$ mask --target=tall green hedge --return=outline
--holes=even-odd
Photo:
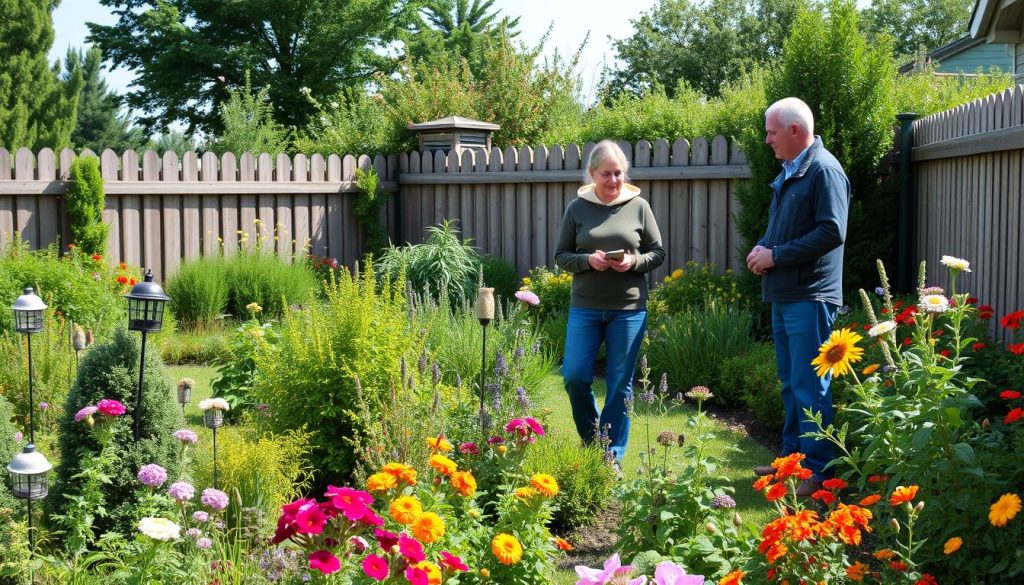
[[[70,169],[70,180],[65,198],[65,206],[69,220],[73,243],[88,254],[106,255],[109,226],[103,222],[102,214],[105,204],[105,197],[103,179],[100,173],[98,160],[90,155],[76,158]]]

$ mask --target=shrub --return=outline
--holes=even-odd
[[[593,523],[597,515],[607,503],[614,486],[614,472],[606,462],[604,453],[597,446],[584,446],[573,440],[557,442],[553,439],[539,442],[528,454],[525,465],[529,473],[549,473],[555,477],[559,486],[558,506],[552,519],[551,527],[554,532],[564,535]]]
[[[355,278],[345,269],[338,281],[327,284],[325,305],[313,304],[306,311],[286,313],[281,324],[279,341],[273,350],[257,352],[255,362],[260,373],[252,392],[254,399],[268,405],[273,415],[269,420],[270,429],[279,434],[305,426],[310,434],[310,463],[317,472],[317,483],[338,482],[350,474],[355,463],[352,448],[338,439],[361,432],[361,425],[353,417],[356,394],[355,377],[361,380],[363,392],[375,403],[385,398],[402,355],[408,355],[416,340],[408,328],[404,283],[387,283],[378,289],[373,263],[367,263],[361,276]]]
[[[379,255],[380,251],[388,245],[388,237],[386,227],[382,220],[381,210],[385,203],[388,196],[387,192],[378,190],[379,177],[375,169],[371,167],[367,172],[358,167],[355,171],[355,181],[359,192],[353,204],[353,210],[363,234],[364,248],[364,254]]]
[[[552,271],[542,266],[531,269],[527,277],[523,278],[522,289],[532,291],[539,297],[541,302],[535,310],[542,321],[568,314],[571,295],[572,275],[557,268]]]
[[[486,254],[480,257],[480,262],[483,272],[483,281],[485,286],[493,287],[498,298],[509,301],[519,288],[519,277],[514,266],[503,258],[489,254]]]
[[[242,318],[247,315],[246,305],[254,302],[261,306],[266,318],[277,319],[287,310],[289,305],[299,305],[304,306],[310,304],[319,285],[313,274],[300,262],[293,263],[271,252],[263,250],[258,245],[252,249],[241,250],[237,255],[227,260],[228,296],[227,312],[236,318]]]
[[[16,412],[13,405],[0,393],[0,458],[7,463],[11,462],[14,456],[22,450],[27,434],[20,440],[16,440],[16,433],[22,433],[21,425],[14,422]],[[0,510],[6,508],[16,511],[20,511],[21,507],[13,497],[11,489],[12,485],[9,473],[3,473],[0,482]]]
[[[718,274],[716,266],[709,263],[701,265],[692,260],[687,262],[685,267],[676,269],[651,291],[648,306],[651,321],[655,324],[666,316],[670,316],[688,308],[700,308],[710,301],[722,304],[734,304],[742,302],[743,296],[738,289],[738,282],[733,278],[731,270],[726,270],[724,274]]]
[[[778,378],[775,363],[775,350],[773,344],[757,343],[741,354],[726,358],[721,364],[721,382],[716,391],[716,395],[721,393],[728,397],[727,404],[737,404],[739,398],[761,423],[772,429],[781,429],[784,421],[784,411],[781,395],[781,384]]]
[[[251,82],[249,70],[244,73],[245,82],[242,87],[229,89],[229,100],[220,104],[220,116],[224,130],[210,145],[210,150],[220,155],[226,152],[232,152],[239,156],[246,151],[258,156],[261,153],[277,154],[285,151],[289,140],[289,131],[275,122],[273,115],[273,106],[269,99],[269,87],[264,87],[254,92]]]
[[[186,330],[206,329],[214,326],[228,307],[229,285],[227,276],[229,269],[228,262],[220,256],[210,256],[183,262],[177,271],[166,283],[166,290],[171,299],[169,306],[179,324]]]
[[[704,309],[687,309],[670,317],[665,318],[664,322],[648,330],[649,343],[647,351],[652,369],[657,377],[666,372],[671,387],[685,390],[700,384],[715,389],[713,402],[724,406],[731,405],[720,391],[720,367],[726,358],[737,354],[749,347],[753,340],[751,336],[752,318],[748,311],[738,307],[712,302]]]
[[[480,262],[479,256],[468,240],[460,240],[453,220],[446,220],[437,226],[426,227],[427,235],[425,243],[396,248],[392,246],[385,250],[377,265],[379,277],[383,279],[387,277],[394,283],[403,274],[413,290],[427,294],[431,299],[437,299],[441,291],[446,291],[449,299],[454,303],[475,298]]]
[[[230,357],[229,334],[221,329],[216,331],[192,332],[184,331],[178,332],[173,335],[164,337],[159,343],[160,352],[164,362],[169,365],[198,365],[211,363],[215,360]]]
[[[71,165],[65,203],[73,243],[87,255],[105,255],[107,251],[107,242],[109,227],[102,219],[102,212],[105,206],[105,197],[102,177],[100,173],[98,159],[90,156],[83,156],[74,160]]]
[[[81,449],[97,452],[97,442],[81,422],[74,422],[74,415],[83,407],[95,404],[104,397],[124,403],[128,413],[113,422],[113,447],[119,458],[119,465],[110,471],[110,483],[103,486],[107,515],[96,519],[96,533],[101,534],[112,529],[124,533],[134,533],[142,496],[136,474],[142,465],[154,463],[173,470],[179,447],[171,433],[185,425],[181,409],[173,400],[173,383],[167,376],[155,346],[147,348],[143,392],[143,413],[139,443],[133,441],[132,425],[138,387],[140,346],[139,336],[118,328],[110,341],[99,344],[84,354],[80,362],[76,382],[70,391],[60,422],[60,452],[64,454],[54,472],[54,484],[46,501],[50,516],[63,514],[70,498],[79,492],[74,476],[80,471],[80,458],[74,455]]]

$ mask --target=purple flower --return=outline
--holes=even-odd
[[[518,361],[522,360],[525,356],[525,349],[520,343],[515,349],[514,355],[516,360]]]
[[[41,401],[38,406],[40,410],[45,411],[49,408],[50,405],[46,402],[45,401]]]
[[[207,550],[212,548],[212,542],[209,538],[203,537],[196,540],[196,546],[200,549]]]
[[[223,510],[229,505],[229,498],[225,492],[212,488],[208,488],[203,491],[201,498],[202,503],[214,510]]]
[[[723,494],[724,495],[716,495],[711,502],[711,506],[714,508],[736,508],[736,502],[731,496]]]
[[[530,408],[531,404],[525,388],[521,387],[516,387],[516,395],[517,401],[520,407],[524,412],[528,412]]]
[[[137,476],[139,481],[145,485],[155,488],[160,486],[167,481],[167,474],[165,469],[158,465],[154,464],[147,464],[140,469]]]
[[[186,482],[174,482],[168,489],[167,494],[178,502],[183,503],[190,500],[194,497],[194,487],[190,484]]]
[[[207,512],[203,511],[195,511],[192,517],[195,522],[205,523],[209,520],[209,516]]]
[[[97,408],[94,406],[86,406],[81,409],[75,414],[74,419],[75,422],[81,422],[84,420],[89,419],[97,412]]]
[[[194,445],[198,443],[198,437],[196,433],[189,429],[181,429],[174,432],[173,436],[182,443]]]
[[[21,431],[17,431],[13,433],[13,438],[15,442],[20,442],[22,441],[24,436],[22,432]]]
[[[506,359],[503,352],[499,349],[496,353],[495,375],[500,378],[508,374],[508,369]]]
[[[527,304],[531,306],[536,306],[540,304],[540,298],[536,294],[531,291],[525,290],[520,290],[515,293],[515,298],[522,302]]]
[[[197,538],[202,535],[202,531],[197,528],[189,528],[186,532],[186,536],[192,538]]]

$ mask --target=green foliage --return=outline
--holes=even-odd
[[[300,429],[278,435],[259,432],[255,429],[263,424],[249,421],[240,427],[229,426],[218,429],[217,475],[219,489],[232,496],[224,517],[228,526],[244,526],[264,536],[272,531],[273,523],[281,506],[299,498],[309,488],[312,470],[308,463],[308,435]],[[213,486],[213,468],[212,449],[198,449],[194,477],[196,486]],[[261,417],[269,415],[257,413]]]
[[[530,310],[536,312],[542,321],[553,319],[568,313],[571,294],[572,275],[557,268],[552,271],[542,266],[531,269],[527,277],[523,277],[522,288],[535,293],[540,299],[540,303],[536,308]]]
[[[254,154],[267,153],[274,155],[285,151],[289,141],[289,134],[286,128],[275,122],[273,108],[269,100],[269,87],[265,86],[254,93],[248,69],[244,76],[244,85],[238,88],[229,90],[229,100],[220,104],[220,114],[223,131],[210,145],[210,149],[218,154],[232,152],[239,156],[246,151]]]
[[[32,0],[24,1],[4,0],[0,5],[0,11],[4,16],[0,23],[0,86],[0,146],[12,152],[19,147],[26,147],[36,151],[48,146],[56,151],[70,145],[70,136],[74,128],[79,96],[83,81],[81,71],[76,67],[61,78],[59,62],[51,68],[47,56],[54,39],[52,12],[58,3],[51,0]]]
[[[743,353],[726,358],[721,365],[721,382],[716,392],[730,397],[728,403],[735,404],[738,397],[761,423],[772,429],[781,429],[784,421],[784,411],[781,396],[781,385],[778,379],[775,363],[775,349],[772,344],[756,343]]]
[[[430,63],[441,54],[465,60],[475,75],[480,76],[486,67],[485,48],[488,44],[516,37],[519,17],[511,18],[506,16],[499,18],[499,10],[490,11],[495,0],[428,0],[417,14],[411,31],[403,36],[407,53],[418,60]]]
[[[363,231],[364,241],[364,253],[377,255],[381,249],[388,245],[388,240],[386,228],[382,220],[381,210],[386,202],[387,193],[382,191],[378,190],[379,177],[375,169],[371,168],[367,171],[359,168],[355,170],[355,179],[359,194],[353,205],[354,212]]]
[[[229,419],[237,419],[255,406],[252,396],[252,389],[257,373],[256,357],[257,353],[271,349],[267,345],[272,345],[279,339],[270,322],[260,323],[257,317],[258,312],[254,306],[250,312],[251,318],[240,325],[231,339],[228,354],[221,358],[215,359],[211,364],[217,367],[218,378],[212,382],[213,396],[226,399],[231,408],[225,416]]]
[[[165,152],[172,151],[178,155],[179,159],[187,152],[194,152],[198,150],[196,142],[192,135],[187,134],[181,130],[171,129],[161,134],[146,147],[155,150],[161,157]]]
[[[719,274],[716,266],[710,263],[700,264],[691,260],[684,267],[676,269],[651,291],[648,303],[648,309],[652,323],[657,324],[662,320],[686,309],[702,307],[711,302],[727,305],[741,304],[743,296],[738,289],[738,284],[731,271],[727,269],[724,274]]]
[[[389,277],[394,283],[402,274],[413,290],[422,292],[434,300],[445,292],[454,305],[465,299],[476,298],[476,284],[480,263],[479,254],[468,240],[460,240],[458,231],[453,220],[445,220],[439,225],[426,227],[427,237],[423,244],[409,244],[403,247],[390,246],[383,253],[377,265],[380,278]]]
[[[117,273],[101,259],[95,260],[75,247],[62,256],[55,245],[43,250],[31,251],[28,243],[17,235],[0,248],[0,305],[10,307],[25,287],[31,286],[49,307],[86,329],[92,329],[97,336],[103,336],[127,318],[122,295],[128,291],[115,280]],[[0,333],[13,331],[12,311],[0,311]]]
[[[723,406],[734,406],[737,396],[721,391],[720,371],[723,360],[744,350],[754,342],[751,336],[752,316],[746,309],[723,303],[711,302],[704,308],[689,308],[665,318],[663,322],[649,329],[647,351],[653,371],[658,375],[666,372],[670,386],[684,391],[694,386],[701,385],[712,389],[715,395],[712,401]]]
[[[483,275],[483,281],[486,286],[494,288],[496,297],[505,300],[511,299],[519,288],[520,280],[513,264],[501,257],[489,254],[483,254],[479,259]]]
[[[874,0],[862,12],[863,19],[862,26],[870,38],[877,39],[882,36],[894,37],[893,56],[905,58],[920,51],[927,52],[963,37],[968,28],[973,2],[969,0]]]
[[[73,243],[80,248],[83,253],[90,255],[97,254],[102,255],[106,253],[109,227],[103,220],[102,214],[105,204],[103,181],[99,168],[99,161],[93,157],[79,157],[71,163],[70,176],[65,202]]]
[[[74,422],[74,415],[82,408],[105,398],[121,401],[128,413],[112,422],[113,440],[111,444],[119,464],[110,470],[110,483],[103,486],[103,495],[106,502],[106,515],[96,519],[96,533],[101,534],[111,529],[134,534],[142,495],[136,473],[144,464],[154,463],[173,470],[179,448],[171,433],[183,426],[184,420],[180,409],[172,397],[173,383],[166,375],[156,347],[151,344],[147,347],[144,380],[142,392],[143,412],[139,442],[133,442],[132,425],[139,379],[140,345],[139,336],[118,327],[110,341],[98,344],[85,353],[79,363],[77,379],[70,391],[60,421],[60,452],[69,456],[62,457],[55,470],[52,489],[45,503],[51,515],[62,515],[69,506],[69,499],[79,494],[80,487],[73,478],[82,470],[82,458],[70,456],[82,450],[98,452],[96,439],[81,422]]]
[[[22,425],[15,422],[16,412],[14,405],[8,399],[5,392],[0,392],[0,456],[2,460],[8,462],[12,461],[14,456],[22,450],[25,441],[24,437],[21,441],[15,440],[15,433],[22,432]],[[20,517],[21,506],[13,496],[10,474],[6,472],[0,480],[0,510],[7,509],[14,513],[18,512],[16,516]],[[3,555],[0,555],[0,575],[4,575]]]
[[[247,305],[254,302],[262,308],[264,316],[269,319],[279,319],[290,305],[306,306],[311,302],[320,284],[302,262],[293,262],[265,249],[258,243],[251,249],[243,249],[227,260],[228,300],[226,312],[237,319],[248,314]]]
[[[178,331],[172,336],[167,336],[159,342],[161,357],[167,365],[187,365],[206,364],[218,359],[230,357],[229,335],[221,330],[208,330],[206,331]]]
[[[1002,73],[995,69],[973,76],[942,76],[934,75],[935,65],[929,64],[920,71],[910,75],[899,75],[896,80],[896,100],[898,111],[915,113],[925,116],[950,109],[973,100],[999,92],[1013,86],[1013,79],[1011,75]]]
[[[98,153],[108,148],[119,154],[128,149],[139,149],[148,141],[140,129],[132,125],[130,118],[120,112],[119,96],[109,89],[102,75],[102,53],[97,47],[92,47],[84,52],[73,48],[69,49],[67,59],[69,70],[81,69],[84,82],[79,99],[76,124],[70,138],[74,147],[79,149],[88,148]]]
[[[167,293],[171,298],[169,306],[183,330],[203,330],[215,327],[228,307],[229,291],[229,261],[218,255],[183,261],[177,270],[165,283]]]
[[[363,90],[345,89],[322,104],[310,96],[317,109],[317,116],[304,127],[295,141],[295,149],[304,153],[338,154],[387,153],[399,151],[407,144],[400,142],[406,131],[399,122],[391,118],[379,94],[369,95]]]
[[[596,446],[583,446],[572,440],[556,443],[552,440],[544,440],[529,451],[524,464],[529,473],[547,473],[555,477],[559,486],[558,505],[551,522],[551,529],[558,534],[567,535],[581,528],[591,525],[609,500],[615,481],[614,472],[606,462],[604,452]]]
[[[396,40],[419,4],[400,0],[283,0],[269,6],[262,0],[243,0],[233,3],[230,10],[198,0],[185,0],[172,3],[152,0],[132,3],[132,9],[118,10],[118,21],[110,25],[90,24],[90,38],[114,64],[125,65],[137,75],[138,88],[126,93],[126,104],[135,111],[144,112],[139,122],[148,129],[165,127],[174,121],[186,121],[190,133],[198,129],[218,134],[223,128],[215,104],[229,99],[231,89],[244,86],[245,71],[250,71],[253,87],[268,87],[276,122],[285,127],[303,127],[315,114],[315,109],[305,97],[303,87],[313,96],[330,96],[345,87],[361,87],[374,72],[391,73],[395,65],[392,59],[374,51]],[[102,0],[108,6],[120,4],[114,0]]]
[[[286,313],[281,324],[280,340],[272,351],[256,353],[256,364],[260,373],[253,389],[254,400],[269,405],[271,413],[269,428],[279,434],[305,426],[310,434],[310,463],[316,471],[318,483],[336,482],[350,475],[356,463],[351,446],[338,440],[362,431],[360,423],[352,417],[356,398],[355,378],[361,379],[363,392],[373,403],[386,397],[401,356],[409,354],[416,340],[408,331],[404,283],[387,283],[378,288],[373,264],[367,263],[361,276],[355,277],[344,270],[336,282],[328,283],[326,304],[312,304],[304,311]]]
[[[651,10],[632,21],[635,32],[628,38],[612,41],[622,68],[607,70],[609,91],[613,96],[623,93],[641,95],[659,86],[667,89],[674,98],[677,89],[687,92],[690,87],[709,97],[718,96],[724,85],[742,78],[757,67],[765,66],[777,58],[796,18],[810,6],[809,0],[711,0],[707,2],[696,2],[689,0],[660,0]],[[646,139],[665,135],[648,135]]]

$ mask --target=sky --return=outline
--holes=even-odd
[[[574,54],[589,31],[590,38],[582,53],[579,70],[583,83],[583,102],[589,103],[603,67],[614,62],[614,53],[609,37],[620,39],[628,37],[633,33],[632,21],[657,4],[656,0],[497,0],[493,6],[510,17],[519,16],[520,41],[534,47],[551,25],[552,29],[545,47],[545,54],[549,55],[555,50],[564,55]],[[49,56],[51,60],[62,59],[69,47],[84,48],[88,31],[85,21],[112,25],[117,19],[97,0],[63,0],[53,14],[55,33],[55,40]],[[125,70],[107,71],[105,78],[110,88],[123,94],[131,82],[133,75]]]

